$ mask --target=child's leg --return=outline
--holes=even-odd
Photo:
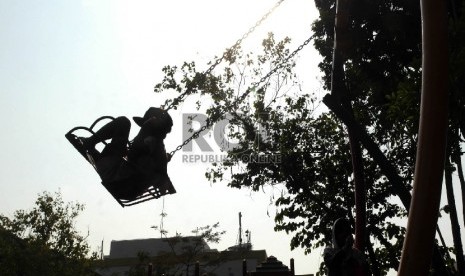
[[[97,143],[102,142],[111,138],[111,142],[106,146],[102,152],[102,156],[114,155],[123,157],[122,156],[126,155],[128,139],[130,130],[131,124],[128,118],[124,117],[119,117],[105,125],[94,134],[90,137],[85,139],[84,142],[87,149],[93,149]]]
[[[128,140],[131,124],[128,118],[124,117],[119,117],[108,123],[98,130],[95,134],[88,138],[86,138],[86,146],[93,147],[98,143],[110,139],[123,139]]]

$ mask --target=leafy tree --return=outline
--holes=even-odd
[[[89,257],[90,249],[85,239],[75,228],[75,220],[84,207],[78,203],[64,203],[60,193],[51,194],[43,191],[38,197],[32,210],[16,210],[12,219],[0,214],[0,244],[0,269],[3,275],[92,275],[90,268],[90,259],[95,258],[96,253]]]
[[[418,122],[421,73],[421,37],[420,12],[418,3],[413,1],[356,1],[351,1],[350,19],[351,25],[350,31],[351,43],[345,50],[346,60],[346,77],[345,81],[349,91],[348,97],[355,107],[355,118],[369,130],[371,135],[381,147],[386,147],[386,156],[396,164],[398,172],[403,179],[412,179],[416,149],[416,137]],[[459,125],[462,120],[464,76],[465,64],[462,55],[464,47],[463,40],[465,36],[463,30],[456,27],[463,23],[463,1],[449,1],[450,28],[449,32],[450,42],[450,73],[451,77],[449,95],[449,135],[448,157],[459,161],[461,137],[459,135]],[[315,1],[322,17],[314,25],[317,38],[315,44],[325,58],[320,66],[325,71],[326,85],[329,84],[331,57],[327,51],[332,45],[334,20],[329,18],[334,15],[334,3]],[[459,225],[455,217],[455,198],[448,196],[457,260],[460,268],[463,262]],[[446,186],[447,192],[450,196],[452,184]]]
[[[228,152],[229,161],[214,165],[206,174],[213,182],[222,180],[228,176],[230,187],[241,188],[247,187],[256,191],[267,185],[282,187],[282,193],[275,201],[278,208],[275,230],[294,233],[291,243],[291,248],[302,247],[309,253],[315,248],[331,244],[331,225],[338,218],[342,216],[352,217],[354,200],[349,145],[342,125],[332,114],[318,111],[318,100],[314,95],[301,91],[299,83],[293,70],[295,63],[293,59],[285,60],[290,52],[287,47],[291,40],[287,38],[277,42],[272,34],[262,42],[263,52],[255,56],[237,51],[221,75],[207,78],[215,78],[216,84],[213,94],[225,94],[217,99],[213,108],[208,109],[209,114],[232,114],[231,124],[242,126],[242,131],[230,132],[230,137],[240,141],[237,147]],[[366,165],[366,181],[373,184],[367,194],[368,215],[367,226],[370,235],[381,243],[376,249],[369,244],[368,250],[382,270],[397,266],[399,259],[397,255],[402,245],[403,231],[390,218],[402,217],[406,213],[397,205],[387,200],[392,194],[375,163],[365,153],[364,157],[369,161]],[[173,74],[167,77],[158,87],[162,87],[166,84],[174,85],[180,91],[184,90],[182,85],[195,75],[183,66],[179,74],[185,77],[179,82]],[[267,76],[259,87],[252,88],[253,93],[234,110],[228,107],[246,91],[252,89],[246,86],[258,82],[263,76]],[[276,73],[268,76],[268,70],[278,64],[282,66]],[[253,159],[262,161],[242,162]],[[205,95],[207,90],[201,90]]]
[[[262,43],[262,52],[257,54],[243,53],[240,48],[230,49],[225,54],[226,65],[217,67],[216,75],[197,72],[195,63],[185,63],[182,67],[168,66],[164,68],[165,77],[155,90],[170,90],[183,95],[167,103],[175,102],[174,107],[187,95],[197,93],[212,100],[213,104],[206,107],[211,121],[223,118],[226,113],[231,115],[230,125],[242,126],[241,132],[230,128],[229,138],[239,140],[239,146],[227,152],[229,158],[226,162],[214,164],[205,174],[212,182],[227,180],[230,187],[258,190],[267,185],[282,189],[275,201],[277,209],[275,230],[293,233],[291,248],[302,247],[308,252],[331,243],[331,225],[339,216],[347,216],[353,220],[354,209],[353,178],[346,127],[334,113],[321,111],[318,107],[320,99],[311,93],[301,91],[299,82],[293,70],[295,63],[294,59],[287,59],[289,38],[277,42],[271,33]],[[408,193],[415,163],[421,79],[421,25],[419,3],[414,1],[374,1],[354,0],[351,7],[350,30],[346,35],[350,38],[345,46],[345,82],[348,92],[341,96],[352,105],[352,116],[366,131],[379,151],[393,167],[396,181],[392,181],[380,167],[379,161],[363,149],[364,175],[367,190],[367,251],[374,274],[383,276],[390,269],[397,269],[405,231],[396,221],[406,216],[408,205],[395,199],[400,189]],[[453,84],[450,122],[456,155],[461,156],[459,132],[463,135],[463,103],[464,73],[463,44],[455,41],[464,41],[462,0],[451,1],[456,10],[451,16],[455,25],[451,34],[455,38],[451,51],[453,58]],[[313,25],[315,47],[323,57],[320,67],[323,73],[323,89],[330,89],[334,31],[335,1],[316,1],[320,16]],[[275,67],[280,68],[271,74],[265,74]],[[203,109],[202,103],[198,101],[198,107]],[[278,155],[279,159],[267,158]]]
[[[141,251],[137,253],[137,256],[139,263],[132,267],[130,269],[128,273],[129,276],[143,276],[147,275],[148,265],[150,262],[150,257],[148,253],[143,251]]]
[[[198,262],[205,266],[214,266],[222,262],[221,258],[211,258],[211,256],[207,254],[209,248],[207,243],[218,243],[225,232],[224,230],[219,230],[219,223],[214,223],[216,224],[199,227],[191,231],[193,235],[189,236],[184,236],[179,233],[172,237],[166,237],[167,231],[157,227],[153,227],[161,232],[169,246],[171,250],[168,252],[164,252],[152,260],[155,268],[160,275],[163,273],[167,275],[190,275],[194,270],[194,265]]]

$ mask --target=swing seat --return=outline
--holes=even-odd
[[[102,184],[106,189],[122,207],[132,206],[149,200],[156,199],[168,194],[174,194],[176,191],[167,175],[160,174],[152,179],[144,179],[141,177],[132,177],[132,178],[115,181],[108,181],[102,180]],[[99,122],[104,119],[109,119],[113,120],[114,118],[109,116],[99,117],[89,128],[80,126],[72,129],[64,135],[73,146],[94,168],[100,177],[100,174],[98,168],[98,160],[100,160],[100,153],[97,149],[89,150],[85,149],[81,140],[73,133],[78,130],[84,130],[94,135],[93,127]],[[125,158],[121,162],[128,162]]]

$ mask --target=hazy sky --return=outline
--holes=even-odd
[[[128,1],[104,0],[32,0],[28,1],[0,0],[0,112],[2,153],[0,157],[0,175],[1,213],[11,215],[14,210],[31,208],[38,193],[45,191],[61,191],[65,201],[77,201],[86,205],[86,209],[78,219],[78,226],[84,234],[89,231],[88,241],[95,251],[104,238],[104,253],[108,255],[110,240],[145,238],[160,236],[150,226],[159,224],[163,200],[156,200],[122,209],[100,183],[98,175],[72,147],[63,135],[70,129],[79,125],[89,125],[98,117],[105,115],[141,116],[148,106],[158,106],[165,101],[163,97],[152,92],[154,84],[161,80],[163,66],[194,60],[201,66],[219,55],[245,33],[276,2],[267,0],[237,0],[233,1],[213,0]],[[223,250],[237,242],[238,212],[243,213],[243,228],[251,230],[254,249],[266,249],[269,255],[274,255],[287,265],[291,257],[296,258],[296,268],[299,273],[315,272],[320,262],[320,252],[316,253],[313,261],[300,250],[290,252],[289,245],[290,236],[273,232],[275,208],[270,203],[271,191],[255,193],[250,191],[227,188],[225,183],[211,184],[203,177],[208,164],[182,164],[182,154],[177,154],[169,164],[169,174],[178,193],[165,197],[165,211],[168,215],[163,224],[170,234],[180,233],[187,234],[196,227],[220,222],[221,228],[228,231],[220,244],[210,246]],[[311,35],[310,25],[316,15],[312,0],[288,0],[246,41],[244,48],[253,52],[268,31],[274,31],[278,39],[288,34],[293,40],[294,47]],[[172,150],[182,142],[182,114],[194,111],[194,107],[186,106],[170,113],[176,124],[166,140],[167,151]],[[315,80],[314,73],[318,59],[313,57],[316,50],[310,45],[300,53],[299,66],[312,68],[301,70],[309,74],[305,81],[310,87]]]
[[[104,238],[104,253],[108,255],[110,241],[115,240],[160,237],[150,226],[160,224],[161,199],[122,209],[101,184],[97,174],[65,139],[64,134],[77,125],[89,125],[98,117],[105,115],[141,116],[149,106],[158,106],[164,102],[164,96],[153,93],[153,85],[162,79],[161,68],[168,64],[174,65],[193,60],[205,65],[241,37],[276,2],[268,0],[172,0],[168,1],[118,0],[0,0],[0,122],[2,127],[0,165],[0,212],[10,216],[14,210],[31,208],[38,193],[45,191],[61,191],[65,201],[77,201],[86,205],[86,209],[78,219],[78,226],[84,234],[89,231],[88,241],[95,251]],[[228,231],[219,245],[210,245],[222,251],[237,242],[238,212],[243,213],[243,228],[251,230],[254,249],[265,249],[287,265],[291,257],[296,258],[296,273],[313,273],[319,268],[321,249],[305,257],[302,250],[289,251],[289,235],[273,232],[275,208],[269,202],[273,191],[255,192],[227,188],[225,183],[211,184],[203,177],[208,164],[182,162],[182,154],[177,153],[169,165],[169,174],[178,194],[165,196],[165,228],[171,234],[180,233],[185,234],[199,226],[220,222],[221,228]],[[310,25],[317,15],[312,0],[287,0],[275,12],[244,44],[245,50],[254,51],[268,32],[273,31],[278,39],[288,35],[293,39],[292,49],[311,35]],[[319,86],[316,76],[319,58],[310,44],[298,56],[298,70],[305,92],[318,90]],[[176,123],[165,141],[168,152],[182,142],[182,114],[195,111],[192,106],[186,105],[170,113]],[[450,242],[450,236],[446,230],[446,239]]]

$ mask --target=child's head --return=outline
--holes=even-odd
[[[157,133],[158,133],[163,137],[161,138],[165,138],[167,133],[171,132],[172,126],[173,126],[173,122],[171,117],[168,113],[168,112],[162,109],[153,107],[151,107],[145,112],[144,117],[132,117],[138,126],[142,127],[142,126],[147,120],[156,117],[159,121],[160,119],[159,129],[157,129]]]
[[[351,231],[351,227],[350,223],[344,218],[340,218],[335,221],[335,222],[333,226],[333,232],[335,245],[338,247],[343,247],[348,237],[352,234]]]

